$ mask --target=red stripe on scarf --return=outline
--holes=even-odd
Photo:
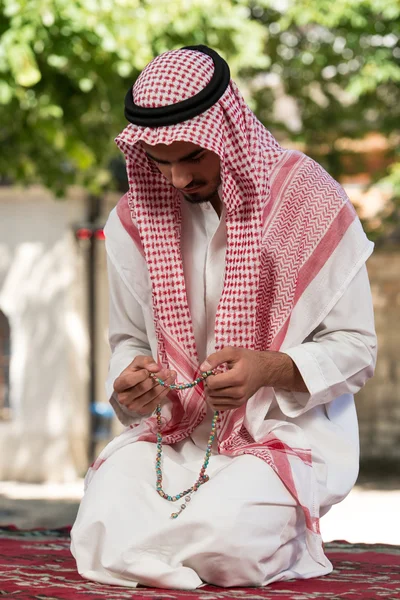
[[[128,199],[129,191],[118,201],[116,208],[118,216],[124,228],[133,240],[138,250],[143,257],[145,257],[143,245],[140,236],[138,228],[134,225],[133,221],[132,212],[128,203]]]

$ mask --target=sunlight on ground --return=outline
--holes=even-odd
[[[9,481],[4,482],[0,482],[0,494],[11,499],[57,499],[80,500],[83,494],[83,479],[79,479],[74,482],[62,484],[51,483],[41,484],[32,484]]]
[[[400,545],[400,521],[399,517],[400,497],[400,490],[366,490],[356,487],[343,502],[333,507],[330,511],[321,521],[321,530],[324,541],[345,540],[353,543],[357,542],[364,543],[383,543]]]

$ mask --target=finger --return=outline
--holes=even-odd
[[[145,393],[135,399],[128,408],[143,415],[152,413],[156,407],[167,395],[170,391],[168,387],[164,387],[156,383],[153,387]],[[165,381],[168,385],[174,383],[176,377],[176,373],[172,371],[172,375],[166,378]]]
[[[153,388],[160,387],[157,383],[148,376],[144,381],[140,383],[117,394],[119,402],[124,405],[128,406],[137,399],[145,394],[150,392]]]
[[[223,363],[231,364],[237,359],[238,355],[238,348],[227,346],[221,350],[210,355],[207,358],[200,367],[201,371],[206,371],[214,369]]]
[[[207,399],[207,403],[212,410],[214,411],[218,410],[219,411],[231,410],[236,408],[240,408],[241,404],[237,403],[232,400],[232,398],[218,398],[215,402],[211,399]]]
[[[234,387],[230,387],[218,389],[207,389],[207,393],[208,397],[213,398],[229,398],[238,399],[244,397],[244,389],[238,385]]]
[[[129,407],[132,403],[151,391],[152,389],[160,388],[160,392],[165,388],[159,384],[156,380],[149,376],[147,376],[145,380],[129,388],[118,394],[118,401],[122,404]],[[163,380],[169,381],[173,375],[175,373],[168,370],[164,370],[159,373],[162,375]]]
[[[224,373],[209,376],[205,382],[206,387],[211,391],[217,390],[221,390],[225,388],[232,388],[240,386],[242,383],[242,378],[239,373],[237,373],[235,369],[233,369]]]
[[[174,383],[177,375],[176,372],[167,372],[168,374],[164,379],[166,386],[164,386],[157,384],[147,395],[143,395],[143,398],[139,398],[138,401],[143,402],[144,400],[144,406],[151,402],[155,402],[157,405],[157,401],[164,397],[168,394],[170,390],[168,386]]]
[[[150,374],[151,379],[154,381],[157,380],[154,378],[160,379],[164,382],[168,384],[167,379],[171,377],[171,375],[176,372],[167,369],[163,369],[156,372]]]
[[[151,372],[155,372],[161,368],[157,363],[151,356],[139,355],[133,361],[130,366],[134,369],[146,369]]]
[[[129,368],[124,370],[121,374],[114,382],[114,391],[118,394],[136,386],[147,379],[149,374],[148,369],[133,370]]]
[[[170,376],[171,372],[167,369],[162,369],[160,372],[160,366],[155,363],[153,368],[151,361],[154,360],[150,357],[144,356],[139,356],[128,366],[114,382],[114,391],[120,393],[136,386],[146,379],[149,375],[149,369],[152,369],[154,373],[162,379]],[[147,369],[143,367],[147,365]],[[141,390],[140,396],[143,392]],[[135,394],[136,397],[139,394]]]

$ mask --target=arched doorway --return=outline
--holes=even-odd
[[[0,420],[9,419],[11,415],[10,398],[10,385],[9,383],[10,379],[9,375],[10,367],[11,342],[10,337],[10,328],[9,321],[5,314],[0,309]]]

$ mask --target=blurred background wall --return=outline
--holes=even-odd
[[[0,304],[4,323],[7,318],[10,339],[2,338],[2,377],[0,385],[0,471],[2,478],[35,481],[49,479],[68,479],[76,477],[76,471],[84,469],[87,461],[87,420],[88,340],[85,304],[85,272],[84,256],[79,252],[69,224],[81,219],[84,204],[81,197],[71,197],[65,202],[56,202],[52,194],[42,188],[16,188],[7,186],[0,189]]]
[[[112,140],[124,128],[123,97],[145,64],[162,51],[202,42],[215,48],[230,62],[232,74],[253,110],[284,146],[298,148],[315,158],[342,183],[358,211],[369,237],[376,242],[376,251],[368,263],[376,313],[379,349],[376,375],[356,397],[360,423],[362,468],[396,469],[400,452],[400,422],[398,349],[400,345],[400,165],[398,156],[400,111],[400,3],[387,0],[313,0],[228,0],[152,0],[85,0],[67,3],[60,0],[1,0],[0,13],[0,478],[24,481],[67,481],[83,474],[96,452],[120,429],[110,411],[104,389],[109,353],[107,342],[107,288],[103,228],[107,215],[126,188],[125,166]]]

